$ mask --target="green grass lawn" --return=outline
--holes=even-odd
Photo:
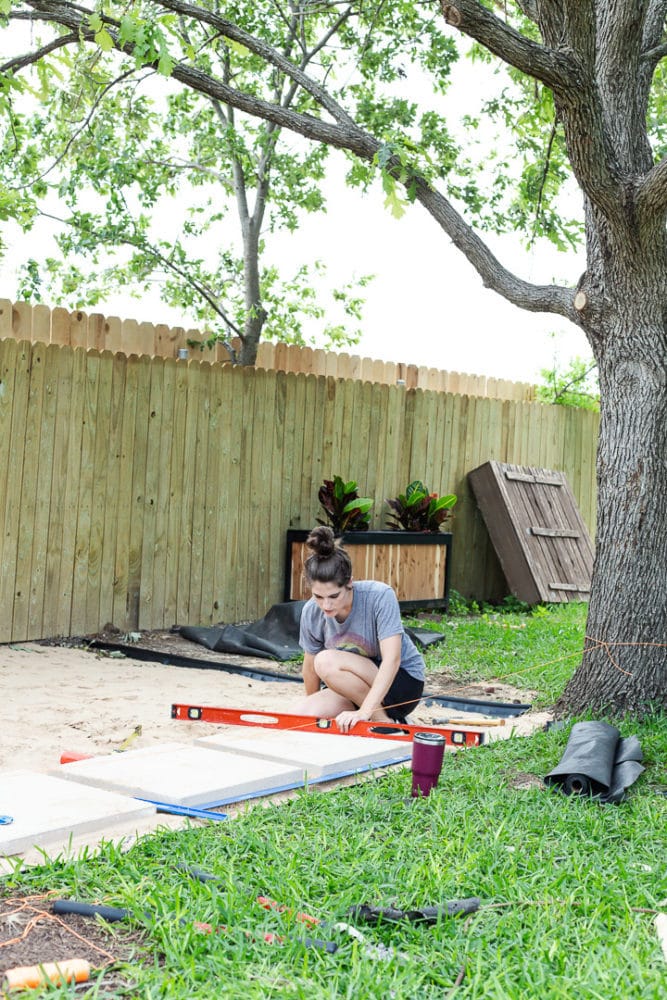
[[[106,844],[99,857],[30,869],[5,879],[5,891],[13,894],[54,890],[64,896],[131,908],[144,935],[134,962],[113,970],[113,992],[108,991],[109,971],[77,989],[76,995],[154,998],[351,998],[531,1000],[536,997],[575,1000],[657,1000],[667,995],[667,967],[653,925],[655,911],[667,911],[667,719],[663,716],[638,724],[629,719],[619,725],[623,735],[637,734],[644,750],[646,769],[620,805],[607,805],[545,789],[539,780],[560,761],[570,726],[446,755],[438,788],[426,800],[411,801],[409,770],[373,773],[333,792],[307,788],[285,803],[250,805],[239,818],[207,826],[149,836],[125,855]],[[429,652],[429,670],[450,670],[458,679],[499,679],[534,692],[544,705],[560,693],[583,643],[584,608],[571,606],[532,612],[457,616],[437,624],[447,641]],[[405,921],[375,925],[350,920],[349,908],[359,904],[406,909],[439,904],[473,895],[482,901],[472,916],[444,917],[434,926]],[[304,932],[337,942],[335,955],[303,946]],[[216,884],[193,881],[177,865],[195,865],[218,876]],[[305,931],[295,911],[305,911],[328,924]],[[255,900],[262,893],[289,907],[283,912],[263,909]],[[196,920],[227,928],[223,933],[205,935],[193,927]],[[365,941],[334,928],[339,922],[352,923]],[[125,932],[123,924],[109,929],[109,950]],[[264,933],[284,936],[283,945],[265,943]],[[48,996],[72,996],[72,988],[53,988]]]
[[[430,648],[426,655],[428,672],[445,671],[458,681],[501,681],[516,687],[537,692],[534,701],[536,707],[554,704],[581,658],[584,640],[587,605],[574,603],[564,605],[539,606],[531,611],[522,612],[487,607],[474,614],[461,612],[433,622],[432,627],[446,636],[445,641]],[[408,621],[428,628],[429,623],[421,619]]]

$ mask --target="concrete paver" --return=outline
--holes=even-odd
[[[247,795],[302,782],[302,769],[265,759],[259,759],[182,743],[166,743],[138,750],[99,756],[62,765],[53,773],[72,782],[83,783],[162,803],[191,806],[234,801]]]
[[[0,857],[21,854],[36,846],[43,848],[64,844],[75,830],[77,834],[96,832],[102,837],[120,825],[140,821],[155,814],[155,807],[125,795],[72,783],[53,776],[28,771],[0,772],[0,813],[11,816],[13,822],[0,826]]]
[[[217,735],[202,737],[194,741],[197,746],[276,761],[299,767],[304,777],[315,778],[345,774],[355,770],[410,759],[412,745],[378,738],[309,733],[287,730],[273,730],[240,727],[227,729]]]

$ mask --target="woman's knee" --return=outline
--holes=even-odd
[[[335,650],[325,649],[316,654],[314,658],[314,669],[319,678],[326,684],[327,679],[340,672],[343,668],[344,658],[339,650]]]

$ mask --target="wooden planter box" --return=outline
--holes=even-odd
[[[343,535],[343,542],[351,558],[354,578],[358,580],[376,580],[387,583],[395,590],[402,609],[407,610],[419,608],[447,608],[449,596],[449,580],[452,533],[423,533],[386,530],[353,532]],[[290,528],[287,533],[284,600],[308,600],[310,591],[306,584],[303,569],[304,560],[308,554],[305,543],[310,531]]]

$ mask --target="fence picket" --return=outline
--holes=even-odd
[[[33,636],[42,632],[49,550],[49,535],[52,512],[51,507],[51,486],[54,474],[55,446],[54,437],[55,433],[58,389],[57,367],[49,363],[53,348],[43,344],[41,348],[43,375],[43,404],[37,442],[35,517],[33,526],[32,561],[27,635]]]

